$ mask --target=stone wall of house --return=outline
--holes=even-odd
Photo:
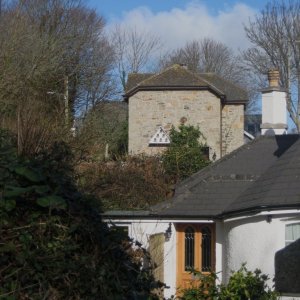
[[[167,131],[171,130],[172,125],[176,126],[180,125],[181,121],[185,119],[187,125],[199,126],[200,130],[206,138],[206,142],[210,148],[210,157],[216,152],[216,158],[220,158],[220,148],[221,108],[220,99],[212,93],[208,91],[140,91],[129,98],[129,138],[128,142],[129,154],[135,154],[144,153],[152,155],[162,151],[164,147],[149,147],[149,141],[156,132],[160,125]]]
[[[222,106],[222,156],[226,155],[239,147],[244,144],[244,105],[231,105],[227,104]]]

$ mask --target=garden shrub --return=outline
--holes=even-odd
[[[232,271],[232,274],[227,285],[217,283],[218,278],[216,273],[212,273],[209,275],[196,271],[191,272],[199,279],[199,285],[195,287],[180,290],[181,295],[180,299],[185,300],[201,300],[205,299],[216,300],[277,300],[278,295],[275,291],[269,288],[267,284],[268,276],[264,274],[258,269],[253,272],[248,270],[244,263],[239,270],[235,272]]]
[[[111,230],[105,223],[101,222],[98,212],[92,209],[88,200],[75,188],[72,168],[70,150],[63,144],[55,144],[51,151],[30,159],[23,157],[18,157],[14,148],[7,143],[7,139],[0,137],[0,144],[0,289],[0,299],[152,299],[156,298],[150,293],[157,285],[151,273],[151,263],[149,269],[144,269],[141,264],[141,255],[148,256],[146,251],[119,231]]]
[[[183,124],[179,126],[178,131],[173,127],[170,132],[170,138],[171,142],[170,145],[167,149],[162,155],[163,165],[167,174],[173,177],[176,182],[183,179],[188,177],[199,170],[208,165],[209,161],[207,157],[205,157],[204,150],[206,147],[206,145],[200,142],[199,139],[206,140],[202,134],[199,129],[192,126],[188,126]]]
[[[253,272],[248,270],[244,263],[239,270],[235,272],[232,272],[232,274],[227,285],[225,286],[221,286],[220,293],[220,300],[247,300],[249,299],[254,300],[277,300],[277,293],[270,289],[267,284],[268,276],[262,273],[260,269],[255,269]]]
[[[84,191],[96,196],[100,199],[104,209],[108,210],[111,209],[146,209],[155,204],[165,199],[167,194],[170,193],[173,186],[170,179],[167,175],[159,158],[158,157],[136,156],[134,157],[127,157],[114,161],[105,161],[97,163],[83,163],[78,167],[79,181],[79,185]]]

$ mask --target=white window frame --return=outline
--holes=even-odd
[[[287,231],[289,227],[293,228],[293,226],[300,226],[300,222],[296,222],[294,223],[286,224],[285,227],[285,246],[287,246],[294,242],[295,241],[300,238],[300,229],[299,232],[299,236],[297,235],[298,236],[293,236],[293,239],[287,239],[288,232]]]

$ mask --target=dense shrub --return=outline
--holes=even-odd
[[[69,162],[70,154],[68,148],[63,145],[56,145],[50,153],[41,153],[38,157],[30,159],[17,157],[15,149],[4,143],[7,139],[0,138],[0,281],[0,299],[151,299],[151,290],[157,286],[151,274],[151,269],[143,269],[141,265],[141,256],[148,256],[147,252],[118,231],[112,230],[100,220],[98,213],[93,210],[86,199],[77,191],[73,183],[73,175],[72,168]]]
[[[216,284],[217,276],[214,272],[210,275],[205,275],[200,272],[194,271],[194,275],[199,279],[199,285],[196,287],[181,290],[182,295],[181,300],[201,300],[205,299],[226,300],[276,300],[278,295],[277,293],[269,288],[267,284],[268,276],[264,274],[258,269],[253,272],[248,270],[244,263],[240,269],[232,274],[227,285],[220,284]]]
[[[205,139],[199,129],[192,126],[188,126],[181,124],[178,131],[173,127],[170,132],[170,136],[171,144],[163,154],[162,158],[164,167],[167,174],[173,177],[175,181],[177,181],[186,178],[209,164],[208,158],[204,154],[205,144],[201,143],[199,139],[205,140]]]
[[[79,177],[79,184],[84,191],[96,196],[100,198],[104,209],[143,209],[155,204],[165,199],[168,193],[172,193],[172,184],[169,177],[165,173],[164,169],[158,157],[136,156],[138,157],[124,157],[120,160],[105,162],[81,164],[78,169]]]
[[[204,154],[205,144],[200,143],[199,139],[204,138],[199,130],[192,126],[181,125],[178,131],[172,128],[170,135],[172,142],[169,148],[163,153],[161,157],[135,156],[124,156],[114,160],[109,161],[89,162],[83,162],[78,168],[78,182],[82,190],[101,199],[104,210],[115,209],[146,209],[150,206],[158,203],[173,195],[175,183],[187,177],[209,164],[208,158]]]

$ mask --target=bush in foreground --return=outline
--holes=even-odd
[[[216,300],[276,300],[278,296],[276,292],[270,289],[267,284],[268,276],[264,274],[258,269],[253,272],[248,270],[244,263],[240,269],[232,274],[227,285],[220,284],[216,284],[217,276],[214,272],[209,275],[205,275],[200,272],[194,271],[193,274],[199,279],[200,283],[195,287],[181,290],[182,300],[206,300],[204,299]]]
[[[44,153],[32,159],[17,157],[14,148],[4,144],[5,139],[0,139],[0,290],[0,298],[7,299],[152,299],[151,290],[157,286],[151,274],[151,268],[143,269],[141,265],[141,257],[149,255],[144,249],[135,244],[119,231],[112,230],[102,222],[98,215],[76,189],[73,183],[72,169],[68,161],[70,154],[67,148],[63,145],[57,145],[48,153]]]

